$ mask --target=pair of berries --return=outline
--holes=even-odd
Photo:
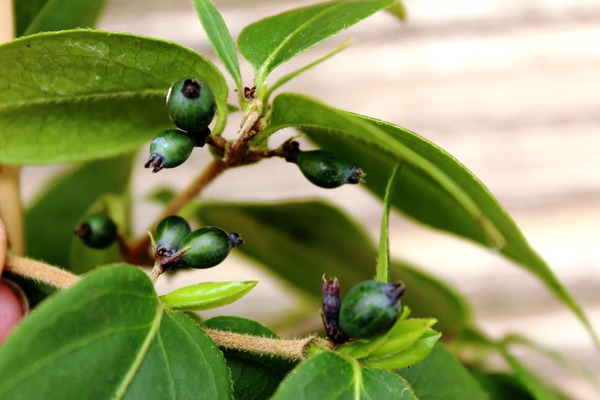
[[[150,155],[146,164],[146,168],[153,167],[153,172],[157,172],[164,168],[171,168],[179,166],[188,159],[194,147],[202,147],[211,131],[208,127],[212,120],[216,111],[216,101],[213,93],[207,84],[199,78],[185,78],[174,83],[167,92],[166,105],[167,111],[172,121],[180,129],[168,129],[161,132],[152,140],[150,147]]]
[[[159,222],[154,232],[155,259],[160,260],[162,267],[166,269],[173,269],[181,267],[197,268],[201,269],[210,268],[219,264],[227,257],[232,248],[239,246],[243,241],[237,233],[228,233],[217,227],[208,226],[192,231],[190,226],[186,220],[178,216],[168,216]]]
[[[339,282],[335,278],[328,281],[323,277],[322,284],[322,292],[323,296],[321,313],[327,336],[332,342],[338,344],[346,342],[351,338],[358,339],[367,339],[386,332],[391,328],[398,319],[400,314],[400,297],[405,293],[405,287],[402,283],[396,282],[387,283],[374,280],[364,281],[352,288],[341,303],[339,297]]]

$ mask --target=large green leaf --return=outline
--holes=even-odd
[[[109,193],[120,195],[125,191],[128,185],[133,157],[129,154],[115,158],[102,160],[85,164],[65,174],[50,184],[26,212],[25,217],[27,254],[31,257],[41,259],[52,264],[67,267],[69,263],[69,256],[72,243],[75,237],[73,231],[79,220],[84,214],[100,197]]]
[[[217,121],[214,131],[221,131],[225,123],[227,111],[227,88],[223,77],[215,66],[200,54],[174,43],[128,34],[86,30],[73,30],[58,32],[37,34],[21,38],[0,46],[0,162],[19,164],[43,164],[97,159],[129,151],[148,141],[162,129],[171,126],[164,104],[167,90],[174,81],[188,76],[200,76],[210,85],[217,99]]]
[[[31,399],[53,398],[60,399],[110,399],[121,398],[138,399],[159,398],[164,399],[187,398],[228,399],[232,396],[225,362],[215,344],[186,317],[170,312],[163,312],[151,282],[143,272],[132,266],[114,266],[95,271],[67,290],[56,294],[37,307],[13,332],[0,349],[0,398]]]
[[[381,0],[345,1],[341,0],[322,3],[293,10],[264,19],[247,26],[242,30],[238,38],[238,45],[241,53],[250,63],[254,67],[256,74],[256,84],[260,87],[271,71],[279,65],[328,38],[364,19],[376,12],[394,3],[394,0]]]
[[[319,201],[296,202],[265,204],[241,203],[205,203],[198,205],[193,212],[199,219],[207,224],[216,225],[227,231],[238,232],[245,241],[245,245],[238,247],[240,251],[264,264],[293,284],[299,287],[318,301],[321,296],[321,276],[325,274],[338,277],[342,283],[342,290],[346,291],[363,280],[372,278],[375,272],[376,251],[369,237],[352,221],[341,212]]]
[[[218,57],[232,76],[236,84],[238,91],[242,91],[243,87],[236,47],[234,42],[222,16],[214,5],[211,0],[193,0],[193,4],[197,14],[202,24],[210,42]]]
[[[105,2],[104,0],[23,0],[19,1],[14,1],[16,30],[17,36],[28,35],[39,32],[46,31],[54,31],[77,28],[90,28],[94,26],[96,21]]]
[[[294,367],[294,362],[275,357],[263,356],[235,350],[223,350],[227,364],[230,370],[236,400],[256,400],[269,398],[273,393],[287,373]],[[243,318],[228,316],[218,316],[205,321],[204,327],[257,336],[274,338],[278,337],[275,333],[257,322]]]
[[[238,247],[239,251],[259,262],[311,297],[317,304],[321,299],[320,277],[324,274],[338,277],[342,285],[342,294],[361,281],[374,278],[377,251],[371,239],[356,223],[338,209],[320,201],[307,201],[266,204],[244,203],[205,203],[190,208],[186,211],[208,224],[220,226],[224,229],[240,233],[245,240],[245,245]],[[444,333],[444,338],[452,338],[458,335],[464,327],[471,323],[469,308],[464,300],[444,283],[405,263],[392,261],[391,278],[403,280],[408,287],[402,301],[419,317],[435,317],[439,321],[435,328]]]
[[[465,399],[474,400],[484,400],[489,398],[483,391],[476,380],[472,377],[465,367],[447,350],[441,344],[437,344],[427,358],[411,367],[395,371],[407,380],[420,400],[461,400]]]
[[[404,163],[398,177],[396,196],[393,205],[412,218],[436,228],[454,233],[492,248],[524,267],[536,276],[564,303],[575,313],[597,341],[596,336],[586,316],[540,256],[531,247],[514,222],[490,192],[469,170],[450,155],[430,142],[412,132],[389,123],[338,110],[303,95],[287,93],[277,97],[273,104],[272,123],[257,139],[258,143],[278,130],[288,127],[302,128],[319,144],[334,151],[347,161],[360,167],[367,173],[367,187],[383,198],[389,172],[401,159]]]
[[[322,352],[304,362],[294,369],[282,383],[272,399],[277,400],[288,399],[292,400],[313,399],[326,400],[367,399],[377,400],[382,399],[417,399],[409,385],[404,379],[388,371],[364,368],[355,360],[330,352]]]

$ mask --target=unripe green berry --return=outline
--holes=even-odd
[[[90,247],[97,249],[102,249],[107,247],[114,243],[117,237],[117,227],[110,217],[103,213],[96,213],[90,215],[82,222],[76,226],[74,233],[83,240],[84,243]]]
[[[191,231],[190,225],[186,220],[179,216],[168,216],[160,221],[154,231],[155,249],[155,256],[162,259],[169,257],[176,253],[181,249],[180,245],[182,241]]]
[[[215,266],[225,260],[232,248],[236,247],[243,243],[239,235],[234,233],[229,234],[219,228],[210,226],[201,228],[190,233],[182,240],[181,245],[182,254],[176,262],[178,266],[204,269]]]
[[[392,327],[397,320],[400,314],[400,299],[406,288],[400,283],[387,283],[379,281],[371,280],[362,282],[350,290],[342,302],[339,315],[339,327],[343,334],[352,338],[369,338],[384,333]]]
[[[153,167],[153,172],[157,172],[164,168],[171,168],[179,166],[188,159],[194,147],[194,142],[189,135],[182,131],[174,129],[168,129],[159,133],[152,141],[150,147],[150,155],[145,166],[147,168]]]
[[[214,116],[216,109],[216,104],[214,95],[211,89],[205,82],[198,78],[186,78],[175,82],[171,87],[167,95],[167,111],[174,124],[181,129],[190,132],[195,132],[200,131],[207,127],[211,122]]]
[[[300,151],[297,141],[286,142],[283,148],[286,160],[295,163],[303,174],[309,181],[318,186],[324,188],[335,188],[347,183],[352,184],[360,183],[364,173],[361,169],[353,166],[340,159],[333,153],[321,150],[307,151]]]

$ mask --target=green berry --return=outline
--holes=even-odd
[[[216,104],[214,95],[211,89],[205,82],[198,78],[186,78],[175,82],[171,87],[167,95],[167,111],[174,124],[181,129],[188,132],[195,132],[200,131],[207,127],[211,122],[214,116],[216,109]]]
[[[236,247],[243,243],[239,235],[234,233],[228,234],[220,228],[209,226],[191,232],[181,241],[181,251],[183,252],[176,262],[178,266],[204,269],[215,266],[223,261],[228,255],[232,248]]]
[[[180,245],[182,241],[191,231],[190,226],[186,220],[179,216],[168,216],[160,221],[154,231],[155,248],[155,256],[162,259],[169,257],[176,253],[181,249]]]
[[[194,142],[189,135],[182,131],[174,129],[168,129],[159,133],[152,141],[150,147],[150,155],[145,166],[147,168],[153,167],[153,172],[157,172],[164,168],[172,168],[180,165],[188,159],[194,147]]]
[[[90,215],[82,222],[75,227],[75,234],[82,239],[84,243],[90,247],[97,249],[102,249],[107,247],[114,243],[117,237],[117,227],[110,217],[103,213],[97,213]]]
[[[364,173],[361,169],[353,166],[340,159],[333,153],[321,150],[307,151],[300,151],[297,142],[293,141],[284,144],[283,149],[286,161],[295,163],[303,174],[309,181],[318,186],[324,188],[335,188],[347,183],[352,184],[360,183]]]
[[[362,282],[350,290],[342,302],[339,314],[339,327],[343,334],[352,338],[369,338],[384,333],[392,327],[399,317],[400,311],[400,298],[406,289],[402,283],[387,283],[379,281],[371,280]]]

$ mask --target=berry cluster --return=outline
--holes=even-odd
[[[216,111],[216,104],[214,94],[206,83],[198,78],[185,78],[174,83],[167,92],[166,105],[167,111],[172,121],[180,129],[168,129],[161,132],[152,140],[150,147],[150,155],[145,165],[146,168],[153,167],[153,172],[157,172],[164,168],[173,168],[179,166],[188,159],[194,147],[202,147],[211,132],[208,127],[212,120]]]

